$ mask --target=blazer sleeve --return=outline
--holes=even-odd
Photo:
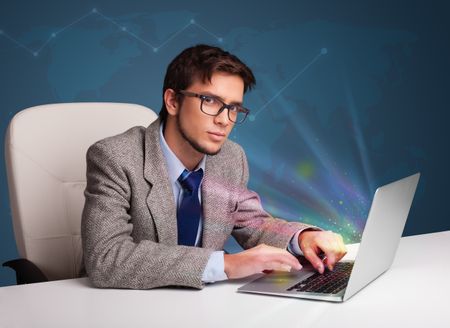
[[[165,245],[149,240],[134,241],[132,237],[133,224],[129,212],[131,195],[131,190],[125,170],[118,164],[113,151],[99,142],[90,147],[87,153],[87,184],[85,192],[85,205],[83,210],[81,231],[84,261],[87,274],[95,287],[145,289],[170,285],[179,286],[186,286],[201,289],[203,285],[201,278],[209,258],[213,250],[194,247]]]
[[[237,199],[237,208],[233,215],[235,224],[232,234],[241,246],[246,249],[253,247],[259,244],[265,244],[281,248],[286,249],[291,239],[297,231],[307,229],[322,230],[314,226],[298,222],[289,222],[285,220],[273,217],[263,209],[260,199],[257,193],[248,189],[247,186],[249,175],[248,165],[246,155],[241,148],[241,157],[242,173],[241,186],[239,189]]]

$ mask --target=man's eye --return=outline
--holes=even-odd
[[[212,97],[205,96],[204,98],[204,102],[209,105],[212,105],[216,103],[216,100]]]
[[[236,105],[231,105],[229,108],[230,111],[235,112],[239,112],[240,110],[240,106]]]

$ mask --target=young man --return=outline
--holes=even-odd
[[[216,47],[199,45],[184,50],[168,65],[163,90],[163,104],[160,117],[147,128],[135,127],[119,135],[102,140],[90,147],[87,154],[87,186],[85,192],[86,200],[82,220],[82,240],[86,270],[94,286],[103,287],[145,289],[170,285],[188,286],[201,289],[207,282],[243,277],[266,270],[301,270],[301,265],[293,255],[303,253],[319,272],[323,272],[325,264],[330,270],[345,254],[346,250],[340,235],[303,224],[273,218],[263,210],[257,194],[247,189],[248,169],[246,157],[241,147],[227,139],[234,125],[244,121],[249,111],[243,107],[243,94],[256,83],[252,71],[235,56]],[[237,254],[224,254],[223,245],[231,233],[246,250]],[[325,262],[318,257],[322,252],[326,255]]]

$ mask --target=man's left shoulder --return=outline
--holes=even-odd
[[[240,158],[240,157],[245,155],[245,153],[242,147],[238,144],[237,143],[227,139],[224,143],[218,155],[220,155],[230,157],[236,157]]]
[[[247,161],[245,154],[241,146],[236,143],[229,140],[226,140],[222,146],[220,152],[215,155],[208,155],[206,161],[206,169],[208,177],[222,185],[224,184],[232,186],[241,185],[245,185],[246,183],[248,174]]]
[[[229,140],[226,140],[222,146],[220,151],[217,155],[208,156],[206,163],[208,169],[219,174],[223,178],[225,178],[230,181],[237,181],[242,179],[242,175],[246,170],[247,164],[247,160],[244,152],[241,146],[236,143]]]

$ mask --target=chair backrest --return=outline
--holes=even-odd
[[[158,117],[152,110],[140,105],[120,103],[63,103],[38,106],[26,109],[15,115],[8,126],[5,142],[5,154],[10,200],[16,244],[20,255],[36,264],[50,280],[72,278],[77,277],[81,268],[82,254],[80,231],[81,215],[84,202],[84,191],[86,184],[86,152],[89,146],[100,139],[121,133],[136,125],[147,126]]]

